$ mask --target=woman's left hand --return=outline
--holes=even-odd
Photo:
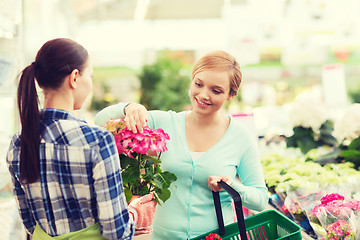
[[[218,185],[218,181],[219,182],[222,180],[229,185],[232,185],[233,181],[231,177],[227,176],[209,176],[208,179],[208,185],[211,190],[215,192],[220,192],[218,191],[224,190]]]

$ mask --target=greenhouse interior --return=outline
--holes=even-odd
[[[360,25],[360,0],[327,1],[323,0],[77,0],[0,0],[0,157],[0,239],[22,240],[31,239],[33,233],[26,226],[28,220],[20,213],[18,189],[29,189],[22,186],[16,190],[11,160],[15,155],[10,144],[15,134],[22,131],[18,102],[19,80],[24,68],[34,65],[36,54],[46,41],[58,38],[72,39],[87,49],[93,66],[92,89],[81,109],[75,109],[73,114],[91,126],[96,124],[96,119],[103,109],[119,103],[128,103],[121,112],[134,103],[142,104],[153,117],[152,110],[195,113],[190,85],[197,79],[192,74],[194,64],[207,53],[218,50],[227,52],[235,58],[240,67],[242,78],[238,93],[224,103],[220,111],[247,130],[256,144],[260,164],[268,201],[266,207],[260,211],[241,206],[248,239],[360,239]],[[182,176],[176,173],[177,179],[169,185],[171,190],[154,194],[157,203],[154,224],[142,232],[136,226],[134,236],[120,237],[115,239],[177,239],[156,237],[156,233],[163,225],[156,228],[158,209],[173,204],[172,197],[176,197],[176,191],[182,191]],[[251,220],[261,219],[259,214],[275,211],[283,221],[273,219],[259,225],[258,233],[253,233]],[[172,147],[173,133],[169,133],[169,153],[160,154],[153,170],[160,166],[166,169]],[[190,219],[189,229],[177,229],[188,234],[184,239],[201,239]],[[235,238],[226,238],[229,234],[214,230],[215,238],[207,234],[206,239],[235,239],[242,230],[235,228]],[[40,109],[46,96],[37,85]],[[162,203],[164,192],[169,192],[169,205]],[[54,238],[58,232],[43,228],[45,232]],[[34,211],[35,206],[26,201],[29,211]],[[238,175],[236,181],[246,183],[246,179]],[[159,126],[154,116],[150,127]],[[216,221],[215,209],[212,216],[206,216]],[[234,221],[243,222],[239,216]],[[239,144],[244,142],[239,135]],[[243,197],[244,206],[248,201]],[[234,208],[235,197],[231,203]],[[122,173],[123,180],[128,178]],[[25,199],[27,191],[23,190]]]

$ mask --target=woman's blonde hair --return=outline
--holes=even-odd
[[[195,75],[203,71],[207,70],[224,71],[228,71],[229,75],[230,85],[230,91],[228,95],[233,96],[237,95],[238,90],[240,86],[242,78],[242,74],[240,70],[240,67],[238,63],[235,58],[226,52],[222,51],[215,51],[208,53],[199,59],[195,64],[192,71],[192,79],[194,79]]]

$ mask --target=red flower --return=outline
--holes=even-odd
[[[343,200],[345,199],[344,196],[341,195],[337,193],[334,193],[326,195],[321,198],[321,202],[324,206],[325,205],[333,201],[338,200]]]
[[[222,240],[222,239],[218,234],[212,233],[210,234],[207,236],[206,235],[206,240]]]

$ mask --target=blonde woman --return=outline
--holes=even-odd
[[[198,60],[193,67],[191,85],[189,91],[192,110],[177,113],[172,111],[147,111],[142,105],[135,103],[126,104],[122,103],[107,107],[98,113],[95,120],[97,124],[101,125],[111,118],[126,116],[127,126],[135,131],[141,131],[145,124],[152,128],[163,128],[169,135],[168,151],[162,154],[162,169],[173,172],[177,177],[176,188],[171,189],[171,198],[161,206],[157,207],[153,224],[152,240],[179,239],[183,240],[195,237],[218,227],[212,197],[211,190],[218,191],[222,190],[218,185],[219,180],[224,180],[240,193],[245,207],[259,211],[263,210],[268,202],[267,189],[265,185],[256,145],[251,135],[244,126],[225,114],[221,110],[225,102],[231,100],[237,93],[241,82],[242,76],[239,65],[235,58],[223,51],[215,51],[207,54]],[[225,225],[233,222],[234,217],[230,196],[223,190],[220,194],[222,203]],[[241,178],[241,183],[234,180],[237,176]]]

